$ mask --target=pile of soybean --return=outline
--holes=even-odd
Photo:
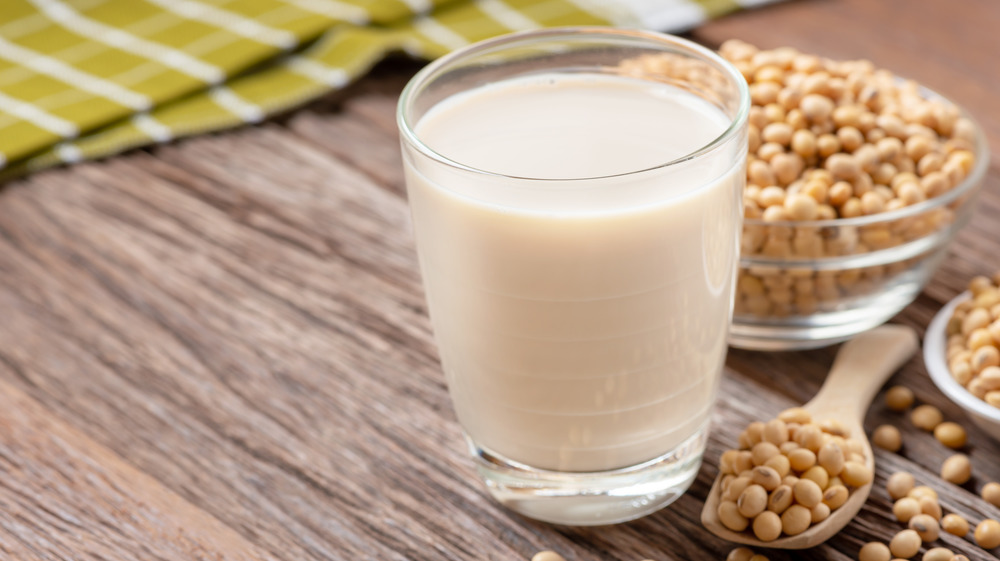
[[[751,423],[739,437],[740,448],[724,452],[720,458],[721,484],[721,499],[718,509],[719,520],[727,528],[736,532],[750,531],[761,541],[770,542],[784,535],[794,536],[823,521],[846,502],[852,490],[872,482],[873,474],[866,461],[865,447],[860,441],[850,438],[839,424],[832,421],[814,422],[809,412],[799,407],[783,411],[772,421]]]

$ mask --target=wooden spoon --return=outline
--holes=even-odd
[[[804,407],[818,423],[830,419],[838,421],[851,437],[861,442],[865,448],[866,464],[874,472],[873,454],[862,424],[866,412],[878,390],[893,372],[913,356],[918,347],[917,335],[911,328],[900,325],[883,325],[860,335],[842,346],[824,384],[817,395]],[[810,548],[824,542],[842,529],[854,518],[870,495],[871,483],[852,491],[847,501],[824,521],[795,536],[787,536],[768,542],[759,541],[749,529],[745,532],[734,532],[722,525],[717,514],[721,493],[721,474],[716,480],[707,498],[701,517],[703,525],[715,535],[732,542],[765,548],[792,549]]]

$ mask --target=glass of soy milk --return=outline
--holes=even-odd
[[[507,507],[534,519],[570,525],[594,525],[626,521],[652,512],[679,498],[696,476],[727,347],[741,226],[749,94],[740,72],[710,51],[683,39],[650,32],[596,28],[564,28],[514,34],[473,45],[434,62],[418,73],[402,93],[397,114],[418,253],[433,327],[454,407],[488,491]]]

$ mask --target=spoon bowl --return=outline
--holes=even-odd
[[[918,348],[918,339],[913,329],[899,325],[884,325],[861,334],[842,346],[822,388],[810,402],[803,406],[817,422],[831,420],[840,423],[849,437],[858,441],[864,446],[866,466],[874,472],[874,460],[872,450],[863,427],[864,416],[875,395],[891,374],[911,358]],[[721,473],[716,479],[706,500],[701,519],[704,526],[715,535],[731,542],[764,548],[789,549],[805,549],[821,544],[844,528],[858,513],[870,494],[872,483],[854,489],[845,503],[830,514],[827,519],[794,536],[787,536],[768,542],[761,541],[750,532],[735,532],[723,526],[718,516],[718,509],[721,498]]]

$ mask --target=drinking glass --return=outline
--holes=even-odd
[[[435,337],[454,406],[478,470],[492,496],[511,509],[535,519],[569,525],[595,525],[626,521],[652,512],[679,498],[697,475],[726,351],[741,228],[749,98],[746,82],[736,69],[708,49],[676,37],[651,32],[602,28],[560,28],[513,34],[475,44],[435,61],[417,73],[401,94],[397,115],[418,254]],[[657,130],[681,141],[706,133],[690,124],[710,116],[718,130],[684,153],[663,156],[651,165],[630,164],[634,152],[660,151],[656,143],[587,154],[572,171],[558,176],[524,173],[517,163],[539,164],[602,139],[601,122],[621,133],[634,123],[637,131],[662,111],[682,118]],[[580,120],[560,141],[521,152],[491,147],[496,135],[513,134],[547,114],[533,114],[516,96],[545,88],[558,111],[578,111]],[[625,112],[620,119],[581,103],[579,94],[609,104],[607,95],[639,95],[641,103],[613,105]],[[479,160],[440,148],[430,128],[460,136]],[[483,165],[481,159],[513,162],[510,167]],[[474,118],[449,117],[455,106]]]

